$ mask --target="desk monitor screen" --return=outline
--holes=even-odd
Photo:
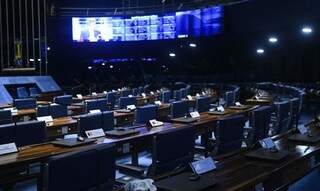
[[[73,42],[98,42],[121,41],[159,40],[164,39],[170,39],[191,37],[210,36],[218,34],[222,31],[223,6],[216,6],[214,7],[170,13],[163,15],[130,16],[100,17],[73,17],[72,20]]]
[[[200,175],[213,170],[216,169],[216,165],[212,158],[210,157],[208,157],[208,158],[190,163],[190,165],[194,173]]]

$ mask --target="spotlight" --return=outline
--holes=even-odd
[[[171,57],[175,57],[176,56],[175,53],[170,53],[169,56]]]
[[[89,65],[88,70],[91,70],[93,68],[90,66]]]
[[[49,47],[47,47],[47,50],[50,51],[52,49]]]
[[[102,66],[105,66],[105,63],[102,63]]]
[[[109,66],[111,70],[114,66],[112,65],[111,65]]]
[[[256,50],[257,54],[264,54],[265,50],[264,52],[264,49],[260,48]]]
[[[303,32],[301,33],[308,34],[309,34],[313,32],[313,29],[310,27],[303,27],[301,31]]]
[[[194,43],[190,43],[189,46],[195,48],[193,47],[197,47],[198,46]]]
[[[274,44],[278,42],[278,39],[275,37],[270,37],[269,40],[270,43]]]
[[[29,61],[34,62],[34,59],[30,58],[32,59],[29,59]]]

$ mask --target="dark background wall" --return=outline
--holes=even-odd
[[[319,80],[320,68],[319,64],[320,58],[319,34],[320,28],[320,2],[316,0],[253,0],[248,2],[225,7],[224,24],[224,32],[217,36],[195,39],[186,39],[155,41],[125,42],[118,42],[99,44],[90,43],[84,44],[72,43],[71,18],[59,15],[48,18],[48,43],[51,48],[49,52],[49,72],[61,85],[71,85],[79,82],[108,83],[128,82],[137,83],[148,80],[155,81],[178,78],[185,81],[221,81],[225,82],[268,81],[298,82],[313,82]],[[94,3],[94,7],[106,5],[106,1],[78,1],[57,2],[57,10],[61,6],[89,6],[88,2]],[[121,63],[108,63],[104,66],[91,64],[94,58],[129,58],[129,61]],[[302,34],[300,30],[303,25],[311,25],[315,31],[308,36]],[[266,41],[270,35],[276,35],[280,42],[276,45],[271,45]],[[262,47],[266,50],[264,55],[257,55],[255,51],[257,47]],[[191,42],[197,43],[197,48],[192,49],[187,45]],[[150,62],[142,61],[141,58],[154,58],[157,60]],[[175,52],[176,58],[168,57],[170,52]],[[93,66],[92,70],[88,70],[88,66]]]

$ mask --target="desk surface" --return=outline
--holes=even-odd
[[[0,168],[5,166],[23,163],[29,163],[42,160],[54,155],[69,152],[76,150],[79,150],[90,147],[90,145],[80,146],[82,147],[66,148],[52,145],[51,143],[44,143],[46,144],[32,145],[20,148],[18,153],[16,153],[0,156]],[[174,128],[178,128],[185,127],[184,125],[173,124],[165,123],[163,126],[152,128],[151,129],[145,125],[135,128],[141,132],[130,136],[122,138],[117,139],[113,138],[107,138],[105,137],[97,139],[96,144],[107,143],[113,143],[117,144],[127,142],[131,142],[138,139],[146,138],[152,136],[156,133]]]

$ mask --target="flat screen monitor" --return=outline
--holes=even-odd
[[[217,6],[208,8],[177,12],[163,15],[131,16],[133,17],[118,16],[114,17],[73,17],[72,22],[73,42],[99,42],[122,41],[160,40],[165,39],[185,38],[189,37],[212,36],[221,33],[223,26],[223,6]]]

